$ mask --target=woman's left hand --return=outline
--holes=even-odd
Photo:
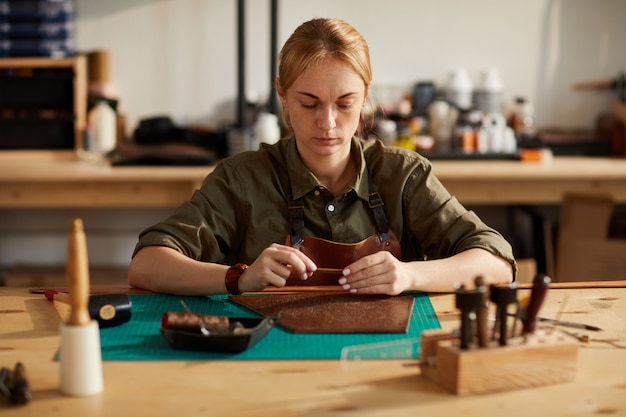
[[[482,276],[488,285],[510,283],[515,276],[513,266],[508,261],[481,248],[472,248],[446,258],[422,261],[402,262],[385,250],[362,258],[347,266],[343,272],[343,277],[339,279],[339,284],[343,286],[344,290],[355,293],[397,295],[406,291],[447,292],[452,292],[461,285],[468,289],[473,288],[476,276]]]
[[[411,280],[409,271],[407,265],[396,258],[390,252],[384,251],[379,252],[364,257],[347,266],[343,271],[343,277],[339,279],[339,283],[345,290],[353,293],[397,295],[411,287]]]

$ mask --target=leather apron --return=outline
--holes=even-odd
[[[384,210],[384,204],[378,192],[376,192],[368,172],[365,172],[368,178],[369,196],[368,201],[369,207],[374,216],[377,232],[360,242],[351,244],[335,242],[320,238],[304,236],[304,209],[302,199],[289,199],[289,208],[291,220],[292,233],[287,238],[286,244],[293,247],[297,247],[305,254],[318,266],[318,270],[312,276],[305,280],[292,274],[287,281],[286,286],[319,286],[338,285],[338,280],[342,275],[341,271],[351,263],[363,257],[382,251],[388,251],[399,260],[402,256],[399,241],[389,226]]]

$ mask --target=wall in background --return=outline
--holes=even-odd
[[[287,0],[279,1],[278,36],[280,46],[301,22],[319,16],[343,18],[353,24],[369,41],[375,84],[394,85],[409,89],[419,80],[431,80],[441,83],[451,71],[459,67],[467,67],[476,82],[481,71],[489,67],[498,67],[504,83],[507,101],[521,94],[536,105],[538,125],[591,127],[598,113],[608,110],[608,93],[574,93],[570,87],[575,81],[613,77],[626,68],[626,55],[624,51],[626,4],[623,0],[386,0]],[[128,116],[128,130],[132,131],[139,119],[156,115],[170,115],[180,124],[199,123],[214,127],[233,122],[235,115],[236,76],[236,0],[231,0],[77,0],[77,41],[80,51],[106,47],[111,53],[111,74],[119,92],[121,108]],[[248,0],[246,18],[246,82],[249,99],[268,97],[270,85],[269,0]]]
[[[504,83],[506,100],[522,94],[535,104],[537,122],[540,126],[591,127],[597,115],[608,110],[610,93],[571,92],[571,83],[582,80],[608,78],[626,69],[626,56],[624,52],[626,0],[340,0],[284,0],[279,2],[279,41],[280,45],[300,23],[313,17],[330,16],[346,19],[362,33],[370,44],[375,84],[409,88],[419,80],[431,80],[442,83],[449,72],[459,67],[467,68],[476,81],[480,72],[489,67],[498,67]],[[182,125],[197,123],[212,127],[227,125],[235,120],[236,70],[236,0],[76,0],[77,18],[76,43],[81,52],[105,47],[111,54],[111,75],[119,94],[121,111],[127,115],[129,134],[141,118],[166,114]],[[127,265],[139,231],[167,215],[169,210],[0,210],[0,265],[63,263],[65,258],[65,235],[68,222],[74,216],[84,217],[91,263],[102,265]],[[246,81],[249,98],[266,98],[270,89],[269,0],[248,0],[246,32],[247,58]],[[505,227],[496,216],[490,224]],[[491,217],[498,210],[488,210],[485,214]]]

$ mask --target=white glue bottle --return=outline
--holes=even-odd
[[[116,113],[105,100],[99,100],[96,104],[90,111],[88,115],[88,122],[93,134],[93,151],[105,155],[114,150],[117,144],[116,132],[117,130],[117,120]]]

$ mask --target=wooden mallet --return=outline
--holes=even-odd
[[[60,357],[61,361],[60,372],[60,389],[63,394],[74,396],[82,396],[95,394],[101,392],[103,387],[100,338],[98,322],[91,319],[88,309],[89,297],[89,272],[86,240],[82,220],[77,218],[71,221],[67,246],[66,275],[70,296],[71,312],[67,321],[61,324],[60,330],[61,340]]]

